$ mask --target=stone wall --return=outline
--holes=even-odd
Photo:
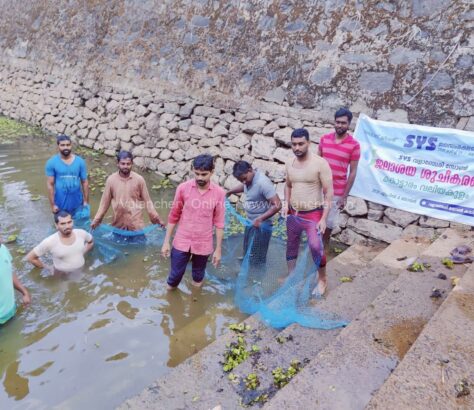
[[[114,77],[120,83],[149,80],[175,90],[180,89],[187,95],[195,95],[204,103],[214,103],[216,98],[239,100],[249,97],[301,108],[314,108],[325,115],[318,118],[330,119],[335,108],[345,105],[375,117],[388,111],[397,112],[397,117],[419,124],[454,127],[461,118],[474,115],[474,100],[472,74],[474,38],[472,34],[474,15],[471,0],[306,0],[239,0],[235,1],[209,0],[62,0],[54,1],[0,0],[0,60],[11,56],[44,65],[49,69],[73,69],[79,78],[92,80],[99,85]]]
[[[178,184],[189,175],[191,159],[200,153],[206,152],[216,156],[216,180],[228,189],[238,183],[231,174],[234,162],[244,158],[255,167],[265,171],[277,185],[278,191],[283,197],[284,161],[293,155],[289,147],[290,135],[293,129],[304,126],[309,130],[314,151],[321,136],[332,129],[331,123],[319,119],[319,111],[284,107],[277,104],[258,102],[233,105],[205,104],[194,98],[165,94],[155,88],[141,89],[115,85],[97,87],[96,83],[81,81],[68,72],[44,72],[34,65],[19,61],[11,60],[0,64],[0,114],[39,125],[50,132],[70,134],[80,145],[104,152],[112,157],[120,148],[133,151],[136,165],[158,172]],[[337,239],[349,245],[369,239],[390,242],[408,231],[412,234],[434,236],[438,229],[449,226],[449,222],[437,220],[390,208],[351,197],[342,218],[341,229],[335,232]],[[398,112],[387,112],[388,117]]]

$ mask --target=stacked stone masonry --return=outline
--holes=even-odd
[[[136,165],[166,176],[176,184],[189,177],[191,160],[200,153],[210,153],[216,157],[215,180],[228,189],[238,183],[231,174],[233,164],[242,158],[267,173],[277,186],[278,193],[282,196],[285,174],[284,162],[292,156],[289,146],[292,129],[305,126],[309,131],[314,152],[322,135],[332,130],[332,125],[326,120],[319,120],[318,111],[291,108],[269,103],[242,104],[238,106],[211,106],[190,97],[182,98],[156,91],[113,86],[98,87],[93,83],[82,82],[65,75],[52,74],[30,66],[16,68],[4,63],[0,68],[0,113],[9,117],[38,125],[53,133],[64,133],[73,137],[78,144],[112,156],[121,149],[133,152]],[[426,217],[368,202],[358,198],[350,198],[341,219],[341,228],[334,232],[339,241],[348,244],[373,240],[391,242],[407,231],[416,235],[435,236],[439,229],[449,226],[448,222]]]

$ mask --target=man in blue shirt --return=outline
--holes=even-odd
[[[65,135],[60,135],[57,137],[58,153],[47,161],[45,169],[47,178],[48,196],[53,214],[63,209],[74,216],[77,211],[84,209],[89,209],[88,203],[89,191],[86,163],[81,157],[72,153],[72,148],[71,139]],[[89,215],[81,215],[81,217],[89,217]]]
[[[12,262],[12,257],[6,246],[0,243],[0,325],[2,325],[12,318],[16,312],[16,306],[14,293],[14,289],[17,289],[22,295],[22,301],[25,306],[29,305],[31,300],[28,291],[20,282],[17,276],[13,273]]]

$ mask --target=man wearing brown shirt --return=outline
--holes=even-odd
[[[326,228],[326,221],[333,195],[332,173],[328,162],[324,159],[309,151],[310,144],[308,131],[302,128],[294,130],[291,136],[291,144],[295,157],[287,162],[286,167],[285,201],[283,207],[282,216],[287,218],[287,261],[289,274],[293,271],[296,264],[302,231],[306,232],[307,239],[314,262],[319,266],[318,284],[314,293],[324,294],[327,288],[326,267],[326,259],[322,242],[322,236]]]
[[[150,220],[153,224],[158,224],[163,225],[150,197],[144,178],[140,175],[132,171],[133,157],[131,153],[126,151],[122,151],[117,155],[118,167],[118,171],[108,177],[98,210],[91,224],[91,228],[95,229],[101,222],[111,204],[113,209],[113,217],[112,226],[120,229],[132,231],[141,230],[145,226],[142,213],[143,207],[147,210]]]

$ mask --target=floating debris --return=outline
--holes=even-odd
[[[353,281],[353,277],[351,276],[344,276],[340,278],[339,277],[339,281],[342,283],[348,283]]]
[[[409,257],[405,256],[403,256],[395,259],[398,261],[402,261],[407,259]]]
[[[454,385],[454,388],[456,393],[456,397],[458,398],[469,395],[470,393],[469,384],[467,380],[465,379],[463,379]]]
[[[18,235],[14,234],[8,236],[6,242],[4,243],[9,244],[16,242],[18,238]]]

